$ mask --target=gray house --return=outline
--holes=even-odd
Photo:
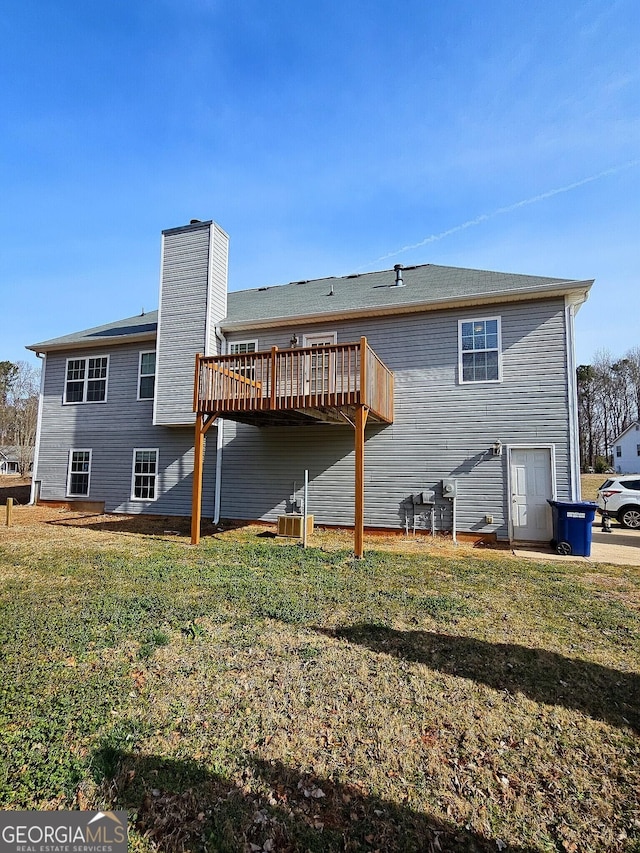
[[[298,506],[305,470],[309,471],[309,508],[317,524],[392,529],[437,529],[507,540],[549,540],[553,534],[547,498],[579,499],[580,493],[574,352],[574,317],[593,282],[424,265],[233,292],[227,292],[227,235],[214,222],[196,222],[163,232],[159,310],[29,346],[45,357],[33,491],[41,501],[94,501],[110,512],[187,515],[198,518],[273,521]]]
[[[0,474],[15,474],[19,473],[20,466],[19,449],[12,446],[2,446],[0,449]]]

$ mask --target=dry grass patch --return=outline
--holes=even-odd
[[[0,537],[0,808],[117,807],[129,810],[133,851],[518,851],[522,853],[629,853],[639,847],[640,681],[638,658],[640,573],[634,568],[520,561],[507,553],[423,542],[383,541],[361,561],[352,560],[350,534],[320,531],[307,552],[257,526],[209,534],[198,549],[189,547],[186,533],[160,519],[151,533],[135,529],[140,520],[19,507],[18,523]]]

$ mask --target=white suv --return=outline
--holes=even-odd
[[[634,529],[640,529],[640,474],[632,475],[616,476],[606,480],[598,490],[597,502],[600,512],[606,509],[608,514],[617,519],[623,527]]]

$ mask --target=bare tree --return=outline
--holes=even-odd
[[[3,444],[15,447],[19,472],[24,477],[29,471],[33,461],[37,424],[39,387],[39,371],[30,364],[21,361],[16,363],[0,362],[0,432]]]
[[[603,470],[614,462],[612,445],[616,437],[638,418],[640,413],[640,347],[628,351],[621,359],[614,359],[608,350],[601,350],[596,353],[592,364],[579,366],[577,370],[578,404],[581,450],[581,464],[584,469]]]

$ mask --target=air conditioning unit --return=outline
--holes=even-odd
[[[304,529],[303,525],[306,518],[306,533],[308,537],[312,533],[314,526],[314,515],[285,514],[278,516],[278,528],[277,532],[279,536],[291,537],[301,539],[303,538]]]

